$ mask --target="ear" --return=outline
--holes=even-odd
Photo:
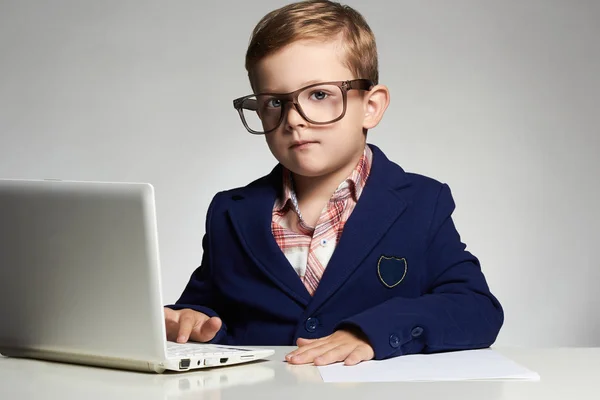
[[[390,102],[390,94],[388,88],[383,85],[375,85],[366,95],[364,101],[364,109],[365,111],[363,123],[363,129],[371,129],[377,126],[381,120]]]

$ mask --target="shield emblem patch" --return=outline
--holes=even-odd
[[[407,262],[405,258],[390,257],[382,256],[379,259],[377,267],[379,277],[381,281],[386,287],[391,288],[395,287],[404,279],[407,272]]]

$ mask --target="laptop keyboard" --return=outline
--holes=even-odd
[[[249,351],[250,350],[223,346],[197,343],[189,343],[181,344],[173,342],[167,342],[167,356],[170,358],[186,357],[185,358],[197,357],[220,356],[229,356]]]

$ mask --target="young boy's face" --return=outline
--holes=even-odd
[[[362,154],[366,140],[363,130],[367,101],[359,90],[349,90],[347,94],[347,106],[345,115],[341,120],[327,125],[317,125],[307,122],[296,109],[288,104],[285,108],[283,121],[277,129],[265,135],[269,148],[278,161],[295,174],[308,177],[324,176],[354,166]],[[327,42],[297,41],[260,61],[256,68],[255,88],[257,93],[288,93],[314,83],[351,80],[363,77],[355,77],[343,63],[344,55],[338,41]],[[325,99],[326,93],[316,91],[307,93],[305,100],[314,102],[315,107],[326,107],[327,102],[316,103]]]

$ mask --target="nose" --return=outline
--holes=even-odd
[[[298,111],[295,105],[291,101],[284,110],[284,122],[286,129],[292,131],[299,127],[306,127],[307,122]]]

